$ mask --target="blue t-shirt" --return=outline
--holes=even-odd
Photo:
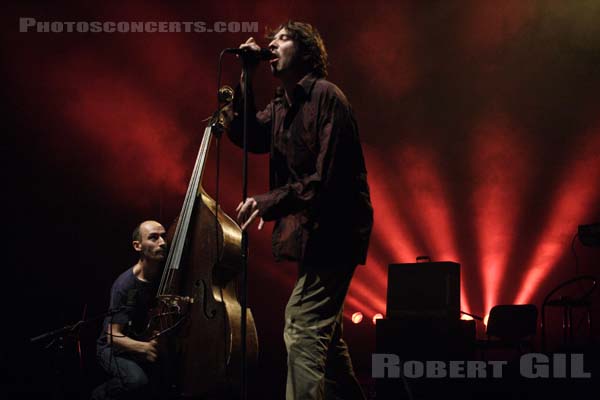
[[[109,311],[115,311],[114,315],[109,315],[105,317],[101,334],[97,342],[97,349],[99,353],[108,345],[107,334],[109,324],[124,324],[123,334],[137,340],[138,336],[144,333],[148,320],[148,313],[150,309],[154,304],[157,293],[157,287],[156,283],[142,281],[136,278],[131,267],[120,275],[115,281],[111,290]]]

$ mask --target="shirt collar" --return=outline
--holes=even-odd
[[[309,73],[303,77],[298,83],[296,87],[302,90],[304,94],[305,94],[307,98],[311,93],[315,83],[318,78],[311,73]]]
[[[301,101],[309,98],[311,93],[318,78],[314,75],[312,73],[308,73],[296,84],[293,95],[295,98],[294,102]],[[291,105],[286,101],[285,96],[282,96],[282,102],[287,108]]]

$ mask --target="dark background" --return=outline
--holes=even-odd
[[[53,370],[51,353],[27,339],[51,330],[103,312],[107,308],[110,285],[117,275],[135,262],[129,234],[138,222],[151,217],[169,225],[179,211],[207,116],[213,112],[217,57],[223,47],[236,47],[251,34],[265,47],[264,30],[290,18],[312,22],[320,31],[330,52],[330,79],[343,89],[355,109],[364,146],[376,219],[367,266],[358,270],[346,303],[346,317],[359,310],[366,317],[359,326],[346,321],[346,331],[359,375],[366,381],[374,341],[373,314],[384,313],[388,263],[413,262],[418,255],[461,263],[462,310],[484,316],[494,304],[532,303],[539,306],[549,290],[577,273],[599,274],[598,248],[587,248],[575,241],[578,265],[571,253],[571,240],[579,224],[600,221],[600,24],[599,1],[508,1],[301,2],[297,1],[164,3],[16,3],[5,5],[2,28],[3,124],[4,221],[6,337],[2,351],[8,392],[45,392]],[[283,309],[295,276],[294,265],[274,264],[270,255],[269,224],[266,230],[251,233],[249,302],[255,317],[261,345],[260,369],[250,388],[255,398],[282,398],[285,375],[285,357],[282,337]],[[259,33],[18,33],[19,16],[48,21],[259,21]],[[241,196],[241,152],[224,139],[222,148],[221,203],[231,215]],[[81,330],[84,373],[78,377],[76,357],[65,363],[70,386],[90,387],[98,378],[92,355],[100,323],[90,323]],[[267,165],[264,157],[250,156],[250,194],[266,191]],[[256,80],[259,104],[266,104],[276,85],[265,67]],[[223,70],[223,83],[235,84],[240,68],[235,58],[227,58]],[[203,187],[214,193],[214,155],[211,151]],[[560,340],[560,321],[556,318],[549,328],[556,342]],[[65,355],[74,357],[74,346],[67,342]],[[578,322],[577,333],[585,332],[586,322]],[[599,315],[596,297],[593,315]]]

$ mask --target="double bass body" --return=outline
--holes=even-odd
[[[153,331],[161,332],[159,339],[167,349],[168,380],[175,386],[177,394],[186,397],[201,397],[205,399],[223,399],[235,397],[239,390],[242,367],[241,306],[237,299],[237,279],[242,269],[241,242],[242,234],[239,226],[216,206],[215,202],[202,188],[202,176],[212,135],[213,123],[206,128],[180,215],[168,231],[170,247],[158,292]],[[256,330],[251,312],[247,310],[246,359],[249,366],[257,360],[258,346]]]
[[[180,391],[184,396],[209,395],[216,398],[238,392],[241,369],[241,308],[236,295],[237,278],[241,265],[241,230],[233,220],[219,210],[217,226],[215,202],[201,189],[195,205],[193,224],[190,230],[189,248],[180,271],[180,290],[182,294],[193,299],[189,312],[188,320],[173,339],[181,344],[176,346],[180,365]],[[258,348],[257,335],[252,315],[248,309],[247,318],[247,361],[253,364],[257,358]]]

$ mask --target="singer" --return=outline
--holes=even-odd
[[[163,226],[155,221],[146,221],[135,227],[132,244],[135,251],[139,253],[139,260],[135,265],[124,272],[115,280],[111,290],[110,309],[118,311],[105,318],[102,331],[97,343],[97,356],[101,365],[110,376],[109,380],[95,389],[91,397],[95,400],[104,399],[137,398],[151,398],[151,389],[158,389],[158,378],[150,384],[151,377],[158,376],[156,340],[146,341],[134,340],[135,332],[142,332],[146,326],[148,313],[156,296],[158,277],[167,254],[166,232]],[[158,392],[153,390],[154,395]]]
[[[322,39],[317,30],[307,23],[289,21],[270,33],[268,48],[272,54],[269,64],[273,76],[281,81],[282,88],[263,111],[256,112],[252,87],[248,87],[248,101],[251,114],[248,119],[248,134],[249,150],[256,153],[270,153],[270,191],[247,198],[237,207],[238,219],[243,229],[247,229],[254,220],[260,218],[258,229],[262,228],[264,221],[275,221],[272,239],[273,253],[277,261],[286,260],[297,261],[298,277],[285,310],[284,338],[288,355],[286,394],[287,400],[332,398],[365,399],[354,373],[347,346],[342,337],[343,303],[356,266],[365,263],[373,219],[366,169],[356,123],[351,106],[343,92],[327,79],[327,53]],[[243,102],[242,91],[243,75],[229,117],[232,121],[229,137],[237,146],[242,146]],[[252,80],[260,59],[269,57],[257,57],[246,61],[248,78]],[[263,52],[252,37],[239,47],[258,54]]]

